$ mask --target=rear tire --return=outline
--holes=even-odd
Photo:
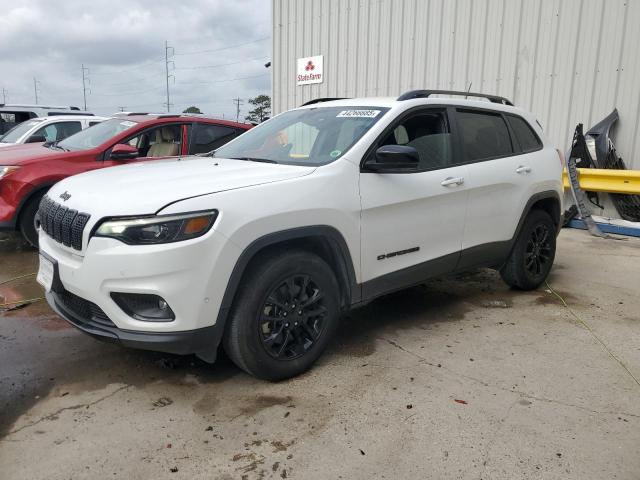
[[[557,228],[548,213],[542,210],[534,209],[528,215],[508,260],[500,271],[501,277],[509,286],[523,290],[532,290],[537,288],[541,283],[545,281],[552,267],[555,256],[556,246],[556,234]]]
[[[22,235],[30,245],[37,249],[38,247],[38,233],[36,226],[37,215],[41,199],[46,192],[42,192],[34,195],[23,208],[20,214],[19,228]]]
[[[332,270],[320,257],[305,251],[283,252],[267,255],[247,271],[236,297],[223,340],[225,352],[237,366],[254,376],[266,380],[275,381],[295,376],[307,370],[321,355],[334,333],[338,323],[340,312],[339,290],[338,283]]]

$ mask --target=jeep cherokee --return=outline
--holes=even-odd
[[[464,93],[477,99],[453,99],[459,93],[420,90],[405,93],[398,98],[320,99],[279,115],[216,150],[210,156],[164,160],[81,174],[56,184],[43,199],[40,208],[40,266],[38,278],[53,309],[86,334],[133,347],[198,356],[213,363],[220,343],[236,365],[258,378],[275,380],[291,377],[308,369],[324,350],[335,331],[341,312],[433,277],[480,267],[497,268],[505,282],[516,289],[535,289],[545,280],[552,266],[560,220],[562,190],[560,153],[550,145],[534,117],[501,97]]]

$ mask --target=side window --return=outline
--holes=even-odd
[[[48,141],[60,141],[82,130],[81,122],[60,122],[58,123],[48,125],[37,130],[32,136],[43,136]]]
[[[181,125],[164,125],[147,129],[135,136],[124,140],[120,143],[128,144],[139,149],[139,157],[167,157],[180,155],[182,140],[182,130]]]
[[[189,154],[206,153],[216,149],[233,139],[236,135],[236,130],[230,127],[207,124],[195,124],[194,135],[193,140],[192,140]]]
[[[90,121],[89,123],[89,127],[95,126],[96,125],[102,122],[100,121]]]
[[[452,142],[450,130],[445,111],[428,111],[417,113],[402,121],[378,146],[389,145],[405,145],[414,147],[419,153],[420,161],[419,170],[427,170],[445,168],[453,164],[452,151]]]
[[[522,152],[530,152],[539,149],[542,145],[540,140],[531,127],[523,118],[513,115],[505,115],[513,131]]]
[[[478,161],[512,154],[513,150],[507,126],[501,115],[485,112],[466,110],[457,110],[457,120],[460,132],[461,140],[464,149],[466,161]]]

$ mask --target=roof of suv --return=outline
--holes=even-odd
[[[326,99],[317,99],[303,104],[298,108],[347,107],[359,106],[368,107],[377,107],[402,110],[421,105],[450,105],[454,106],[480,108],[516,114],[526,118],[535,129],[540,125],[532,113],[515,106],[507,99],[499,96],[474,93],[433,90],[416,90],[404,94],[398,97],[374,97]]]
[[[125,118],[140,123],[164,123],[178,120],[190,122],[212,123],[237,128],[249,129],[254,125],[248,123],[236,122],[198,114],[186,114],[152,113],[122,112],[111,116],[114,118]]]
[[[64,121],[82,120],[99,121],[107,120],[109,117],[102,116],[86,115],[51,115],[53,116],[41,117],[35,117],[27,121],[33,122],[48,123]]]

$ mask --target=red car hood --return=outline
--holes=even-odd
[[[23,144],[5,147],[0,149],[0,165],[23,165],[35,161],[46,159],[47,160],[58,157],[62,157],[70,153],[61,150],[51,149],[43,146],[43,144],[38,143],[36,144]]]

